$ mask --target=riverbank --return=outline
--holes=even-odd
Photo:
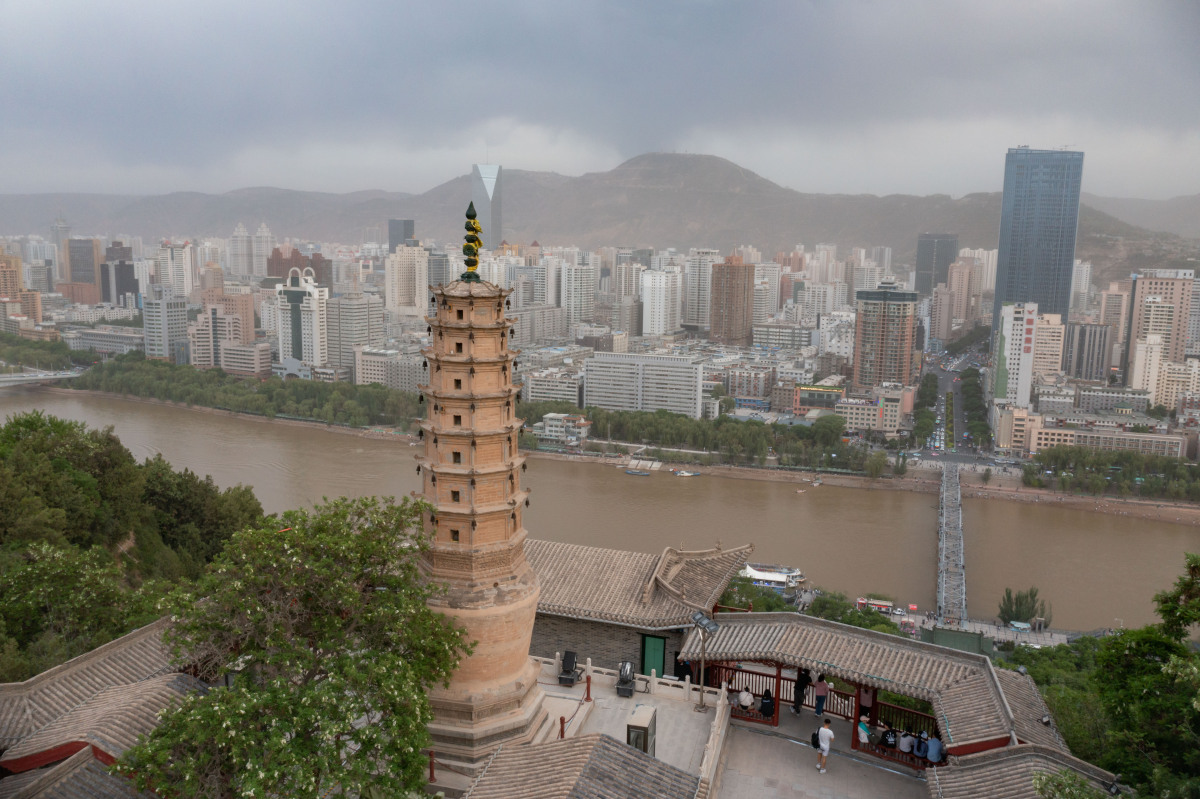
[[[1036,503],[1097,513],[1200,527],[1200,506],[1163,500],[1066,495],[1047,489],[1036,489],[1021,485],[1020,470],[995,471],[987,486],[982,481],[983,470],[966,464],[960,470],[963,498],[999,499],[1009,502]],[[941,484],[940,464],[932,462],[917,465],[910,462],[908,474],[874,479],[863,476],[740,466],[688,466],[691,470],[720,477],[781,483],[795,483],[798,489],[813,490],[812,481],[819,478],[823,485],[937,495]],[[265,423],[320,429],[345,435],[413,444],[418,440],[415,435],[385,428],[354,428],[311,420],[287,419],[99,391],[42,386],[37,391],[66,396],[87,395],[174,408],[216,416],[233,417]],[[528,456],[539,459],[581,463],[596,463],[616,466],[625,462],[592,455],[578,455],[524,450]]]

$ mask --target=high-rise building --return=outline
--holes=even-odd
[[[1036,320],[1033,356],[1033,379],[1036,380],[1056,374],[1062,371],[1065,330],[1060,316],[1056,314],[1040,314]]]
[[[541,665],[529,655],[540,590],[538,577],[525,558],[523,513],[528,492],[521,487],[523,459],[516,442],[523,423],[516,415],[515,360],[506,335],[505,299],[508,292],[471,274],[471,280],[459,280],[434,290],[431,346],[424,351],[428,384],[421,387],[429,417],[420,422],[425,448],[419,460],[424,498],[430,506],[422,521],[432,536],[429,546],[421,555],[423,574],[446,589],[433,594],[428,604],[465,629],[465,638],[474,642],[473,652],[461,659],[448,684],[435,686],[428,694],[434,718],[427,727],[439,759],[461,764],[463,771],[475,771],[502,745],[518,745],[546,735],[549,721],[538,679]]]
[[[1132,347],[1127,388],[1149,391],[1149,404],[1156,404],[1162,364],[1168,361],[1165,356],[1165,345],[1162,335],[1152,333],[1136,340]]]
[[[498,165],[474,164],[472,169],[471,190],[471,198],[477,214],[477,219],[481,227],[480,237],[483,249],[496,250],[504,239],[502,212],[502,167]]]
[[[1150,269],[1134,275],[1129,330],[1126,340],[1129,353],[1133,353],[1137,341],[1151,334],[1162,336],[1163,360],[1180,363],[1185,359],[1195,274],[1194,270],[1178,269]]]
[[[871,260],[875,261],[886,273],[890,273],[892,266],[892,248],[884,246],[877,246],[872,248],[871,253]]]
[[[150,285],[142,297],[142,313],[146,358],[183,364],[188,362],[187,351],[188,336],[187,323],[187,298],[175,296],[168,285]]]
[[[991,372],[991,394],[996,404],[1005,403],[1027,409],[1031,407],[1031,395],[1033,382],[1034,346],[1037,325],[1038,307],[1035,303],[1006,303],[996,317],[997,323],[993,330],[993,368]]]
[[[250,294],[224,294],[222,290],[210,289],[203,292],[202,299],[205,308],[215,308],[225,315],[235,317],[239,320],[236,329],[240,337],[238,344],[253,344],[256,338],[255,323],[255,311],[254,296]]]
[[[423,317],[429,308],[428,250],[418,246],[403,246],[388,256],[385,265],[385,302],[387,310],[403,316]]]
[[[70,239],[67,243],[67,258],[69,282],[100,285],[100,265],[103,261],[103,245],[99,239]]]
[[[278,323],[279,360],[272,369],[278,375],[292,375],[311,380],[312,369],[327,366],[328,360],[327,308],[329,289],[317,286],[313,272],[309,269],[302,273],[295,271],[288,275],[285,282],[278,285],[273,299]]]
[[[160,285],[169,287],[174,296],[187,299],[191,293],[194,285],[194,277],[191,245],[186,243],[178,244],[164,241],[157,251],[157,274]]]
[[[744,264],[739,256],[729,256],[721,263],[712,266],[710,341],[723,344],[749,347],[752,341],[754,298],[754,264]]]
[[[1006,157],[993,318],[998,318],[1004,303],[1036,303],[1042,313],[1053,313],[1066,317],[1069,311],[1084,153],[1063,150],[1038,150],[1020,147],[1009,150]]]
[[[329,299],[327,307],[328,351],[328,365],[349,369],[352,382],[356,382],[355,370],[355,347],[375,348],[386,343],[384,304],[381,298],[358,291]]]
[[[0,244],[0,297],[14,298],[17,293],[24,290],[23,271],[23,264],[21,256],[7,253],[4,247]]]
[[[243,223],[239,223],[228,241],[227,256],[228,269],[231,275],[244,278],[254,276],[254,249],[251,237]]]
[[[949,266],[958,258],[958,239],[957,234],[923,233],[918,235],[915,270],[915,290],[922,297],[931,296],[934,286],[948,283]]]
[[[943,344],[951,341],[955,328],[953,322],[956,296],[945,284],[940,284],[934,287],[930,303],[930,328],[929,335]]]
[[[595,313],[595,289],[597,268],[590,266],[580,266],[564,263],[561,273],[561,306],[564,310],[568,327],[586,321],[592,321]]]
[[[687,256],[684,267],[684,288],[685,293],[682,325],[692,330],[707,330],[711,323],[711,306],[712,272],[713,265],[722,261],[719,251],[711,249],[702,249],[692,248]]]
[[[405,246],[411,240],[415,240],[415,220],[409,219],[388,219],[388,253],[394,253],[398,247]]]
[[[1092,265],[1090,261],[1084,261],[1076,259],[1074,263],[1072,274],[1071,305],[1071,312],[1084,315],[1090,313],[1090,299],[1092,284]]]
[[[308,265],[308,260],[299,250],[287,242],[273,248],[267,260],[266,273],[268,277],[286,278],[292,268],[302,270]]]
[[[645,267],[639,262],[630,261],[626,263],[618,263],[615,267],[615,279],[613,283],[613,290],[618,300],[628,297],[640,300],[641,294],[641,274],[645,271]]]
[[[252,275],[256,277],[263,277],[267,275],[267,260],[278,243],[264,221],[260,226],[252,238],[251,244],[252,250]]]
[[[1106,380],[1109,372],[1113,342],[1115,333],[1111,325],[1101,324],[1085,324],[1071,323],[1067,325],[1063,362],[1063,368],[1067,376],[1083,380],[1096,381]]]
[[[55,282],[72,282],[68,264],[68,243],[70,239],[71,228],[60,215],[50,227],[50,243],[55,249]]]
[[[643,272],[641,276],[642,316],[642,334],[646,336],[660,336],[674,334],[680,329],[679,308],[682,278],[678,272],[651,269]]]
[[[770,306],[772,315],[782,307],[780,292],[782,273],[782,267],[776,263],[756,263],[754,267],[754,275],[756,283],[762,283],[766,285],[769,296],[767,302]]]
[[[855,392],[862,392],[884,383],[896,383],[907,386],[914,383],[920,362],[916,348],[916,322],[918,293],[900,290],[893,281],[884,281],[877,289],[857,292],[856,301],[854,360],[852,387]]]

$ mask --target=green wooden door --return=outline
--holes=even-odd
[[[640,673],[649,676],[652,669],[660,677],[664,676],[666,639],[654,636],[642,635],[642,661]]]

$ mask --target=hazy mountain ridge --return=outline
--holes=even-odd
[[[1150,200],[1131,198],[1112,198],[1083,193],[1082,202],[1129,223],[1154,231],[1161,231],[1189,238],[1200,238],[1200,194],[1176,197],[1165,200]]]
[[[766,259],[797,244],[837,243],[840,247],[891,245],[896,263],[912,262],[918,232],[957,232],[961,246],[995,248],[1000,214],[1000,193],[978,193],[955,199],[948,196],[806,194],[783,187],[729,161],[714,156],[653,153],[633,158],[611,170],[574,176],[510,169],[504,171],[504,238],[512,242],[570,245],[592,248],[607,245],[664,248],[711,247],[726,251],[739,244],[758,246]],[[252,233],[264,220],[276,236],[353,243],[386,238],[387,218],[415,218],[418,237],[452,241],[460,237],[462,215],[470,196],[470,177],[464,174],[419,195],[373,190],[339,194],[256,187],[215,195],[187,192],[145,197],[87,194],[0,195],[0,234],[47,233],[60,211],[76,234],[141,235],[149,242],[160,236],[229,236],[239,221]],[[1161,237],[1086,205],[1081,209],[1079,257],[1103,257],[1111,247],[1109,235],[1149,241]]]

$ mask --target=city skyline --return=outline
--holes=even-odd
[[[282,13],[267,7],[186,4],[166,10],[130,3],[114,9],[64,1],[52,8],[9,8],[10,29],[24,31],[0,56],[7,77],[0,95],[15,110],[0,126],[7,145],[0,157],[0,193],[83,191],[139,194],[184,191],[222,192],[257,185],[340,192],[370,189],[422,192],[471,163],[502,163],[511,168],[577,174],[607,169],[645,152],[711,153],[736,162],[788,187],[807,192],[961,194],[999,189],[1002,172],[992,153],[1017,145],[1078,148],[1090,153],[1086,191],[1107,196],[1166,198],[1200,191],[1200,110],[1179,99],[1200,94],[1200,55],[1187,39],[1200,25],[1200,7],[1175,3],[948,4],[802,6],[764,3],[734,6],[585,4],[568,8],[529,2],[480,9],[466,30],[450,9],[393,7],[366,1],[332,15],[302,3]],[[463,105],[459,88],[486,74],[486,102]],[[730,60],[711,57],[732,47],[754,57]],[[396,30],[421,33],[395,48]],[[188,30],[188,36],[161,36],[163,29]],[[510,45],[533,37],[539,48]]]

